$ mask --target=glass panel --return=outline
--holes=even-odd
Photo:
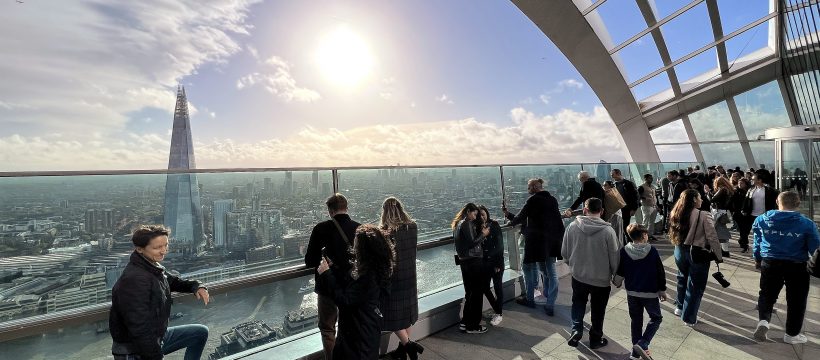
[[[591,14],[597,13],[600,17],[605,25],[614,46],[622,43],[646,28],[646,22],[643,17],[637,4],[634,0],[608,0],[594,10]]]
[[[709,141],[738,140],[738,136],[726,102],[721,102],[696,112],[689,115],[689,119],[696,137],[698,141]]]
[[[710,166],[713,165],[722,165],[726,168],[734,168],[739,166],[743,169],[748,168],[748,166],[740,143],[719,143],[717,144],[700,144],[700,148],[704,158],[705,163]]]
[[[708,82],[719,77],[720,73],[718,67],[717,54],[715,49],[711,48],[680,64],[674,67],[681,85],[682,92],[687,92],[700,85]]]
[[[774,18],[742,33],[726,41],[725,45],[727,53],[727,60],[731,71],[736,71],[751,63],[755,60],[774,54],[774,49],[769,47],[769,25],[774,23]]]
[[[662,162],[674,162],[681,161],[694,162],[696,159],[692,146],[688,144],[682,145],[657,145],[656,149]],[[667,171],[676,169],[675,166],[670,165],[669,169],[664,170]]]
[[[746,0],[718,0],[717,3],[724,35],[735,31],[765,16],[770,13],[770,0],[756,0],[752,1]]]
[[[763,142],[750,142],[749,144],[753,155],[755,160],[755,168],[759,168],[759,165],[763,164],[766,169],[775,169],[775,143],[772,141],[765,141]]]
[[[658,1],[653,1],[656,8],[657,16],[656,14],[658,20],[665,18],[673,13],[691,2],[691,0],[662,0]]]
[[[711,30],[711,24],[706,4],[707,3],[703,2],[684,13],[667,23],[661,26],[661,30],[664,36],[672,61],[674,61],[714,41],[714,38]]]
[[[820,118],[817,107],[819,103],[817,99],[820,99],[820,88],[818,88],[817,79],[820,79],[820,70],[813,71],[796,75],[792,75],[790,78],[792,82],[792,90],[800,116],[805,123],[813,123]]]
[[[777,81],[773,81],[739,95],[736,95],[734,99],[743,125],[748,139],[753,140],[764,134],[765,130],[769,128],[790,126],[790,122],[783,98]]]
[[[507,196],[507,206],[510,212],[516,213],[524,204],[529,195],[527,191],[527,180],[533,178],[541,178],[545,180],[545,190],[549,191],[558,201],[560,209],[568,208],[574,201],[580,188],[580,184],[577,179],[578,172],[582,170],[581,165],[553,165],[549,166],[504,166],[505,187]]]
[[[683,121],[679,119],[650,131],[651,137],[654,143],[658,144],[667,143],[675,143],[690,142],[684,126]]]
[[[808,176],[811,172],[808,162],[808,152],[810,148],[807,141],[783,141],[782,165],[783,171],[781,185],[781,191],[790,189],[798,192],[804,201],[808,199],[807,194]],[[805,202],[800,205],[800,211],[811,218],[809,211],[809,204]]]
[[[386,197],[395,196],[403,203],[407,211],[418,224],[420,242],[451,236],[450,222],[463,205],[470,202],[487,206],[493,218],[497,219],[501,218],[501,191],[499,182],[500,174],[498,167],[466,167],[462,168],[395,168],[352,170],[342,170],[338,172],[340,192],[348,197],[351,217],[362,223],[378,223],[381,213],[381,205]]]
[[[620,61],[627,83],[631,83],[656,70],[663,67],[663,63],[660,56],[651,34],[647,34],[614,54],[616,62]]]
[[[663,72],[639,84],[631,89],[636,99],[640,100],[642,102],[660,102],[671,99],[674,96],[667,72]]]

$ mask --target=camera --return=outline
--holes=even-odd
[[[723,288],[727,288],[732,284],[727,280],[726,280],[724,275],[719,271],[714,273],[713,272],[712,276]]]

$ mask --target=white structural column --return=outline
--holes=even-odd
[[[550,39],[574,66],[596,94],[606,109],[619,131],[628,160],[634,162],[660,162],[659,157],[640,109],[623,76],[606,48],[590,24],[573,2],[568,0],[545,1],[541,0],[511,0],[549,39]],[[599,24],[601,29],[605,28],[603,24]]]

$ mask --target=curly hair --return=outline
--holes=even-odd
[[[352,250],[354,259],[351,276],[356,279],[365,274],[371,273],[375,275],[378,284],[383,287],[389,286],[391,277],[394,269],[396,256],[395,249],[393,243],[386,238],[382,230],[375,225],[367,224],[358,227],[355,234],[354,241],[354,245]]]

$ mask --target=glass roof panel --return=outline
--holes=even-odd
[[[675,66],[675,71],[681,86],[681,91],[685,92],[704,83],[716,78],[719,76],[719,71],[717,58],[717,54],[715,48],[711,48],[682,63]]]
[[[714,37],[711,28],[711,24],[705,2],[698,5],[665,24],[660,27],[667,45],[672,61],[674,61],[714,41]]]
[[[739,29],[769,14],[770,0],[717,0],[724,36]]]
[[[694,162],[696,159],[692,145],[688,144],[684,144],[680,145],[657,145],[656,148],[661,162]]]
[[[613,55],[619,58],[624,70],[627,83],[631,83],[659,68],[663,67],[663,62],[650,32]]]
[[[775,21],[772,19],[742,33],[726,41],[725,45],[727,53],[727,60],[730,67],[730,71],[735,71],[741,68],[750,62],[765,56],[774,54],[774,49],[768,47],[769,23]]]
[[[745,168],[748,166],[740,143],[716,143],[711,144],[699,144],[700,148],[707,166],[716,165],[722,165],[726,168],[733,168],[738,167]]]
[[[650,136],[655,144],[672,143],[678,143],[689,142],[689,139],[686,133],[682,120],[679,119],[650,131]]]
[[[636,99],[643,101],[643,100],[655,102],[658,102],[670,99],[674,96],[673,92],[671,90],[671,84],[667,72],[663,72],[639,84],[631,89]]]
[[[591,14],[597,13],[604,23],[609,33],[614,46],[622,43],[646,28],[646,23],[639,9],[635,0],[608,0],[595,9]]]
[[[689,119],[696,137],[697,141],[713,141],[738,140],[738,136],[727,105],[725,101],[719,103],[693,113],[689,115]]]
[[[796,41],[790,41],[787,45],[790,49],[801,46],[805,46],[817,37],[818,23],[820,20],[820,7],[815,4],[789,13],[785,16],[786,20],[786,32],[789,40],[799,39]]]
[[[663,19],[688,4],[692,2],[692,0],[658,0],[654,2],[656,8],[656,12],[657,20]]]
[[[734,97],[737,108],[748,139],[755,140],[759,135],[763,135],[764,131],[769,128],[789,126],[790,122],[783,98],[777,81],[772,81],[768,83]]]

